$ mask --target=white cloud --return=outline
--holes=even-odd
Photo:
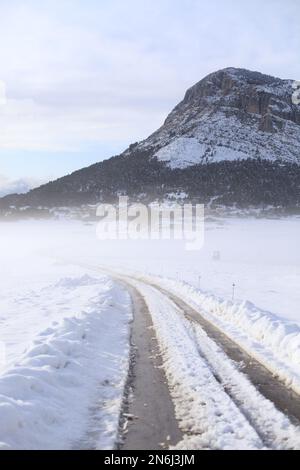
[[[79,150],[82,142],[97,142],[102,143],[114,141],[127,141],[129,135],[143,137],[146,128],[146,134],[152,131],[151,121],[156,120],[160,123],[165,115],[156,110],[146,114],[138,107],[131,108],[127,105],[121,107],[105,105],[97,107],[89,106],[71,106],[61,111],[49,106],[42,106],[31,100],[17,100],[9,99],[6,104],[0,108],[0,149],[11,149],[41,151],[45,150],[54,152],[65,151],[71,151],[75,152]]]
[[[134,141],[145,137],[160,125],[168,112],[182,97],[186,88],[214,70],[229,66],[245,67],[288,78],[300,79],[299,51],[300,47],[300,33],[297,21],[299,17],[300,7],[298,0],[268,0],[262,1],[216,0],[127,0],[87,0],[83,2],[78,0],[10,1],[0,3],[0,78],[5,81],[7,90],[7,104],[0,107],[0,149],[46,150],[51,151],[76,150],[85,142]]]
[[[0,82],[0,106],[3,105],[5,105],[7,101],[6,100],[6,88],[5,84],[1,79]]]

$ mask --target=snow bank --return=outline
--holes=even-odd
[[[58,289],[72,288],[72,296],[77,296],[78,308],[71,317],[64,318],[61,309],[61,321],[42,331],[34,340],[17,363],[0,375],[0,449],[59,449],[82,448],[113,448],[117,438],[119,415],[129,362],[129,323],[131,319],[131,306],[129,294],[105,276],[94,278],[84,277],[63,279],[53,287],[52,294]],[[80,298],[80,286],[94,286],[84,304]]]

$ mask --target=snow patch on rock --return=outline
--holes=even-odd
[[[169,167],[173,168],[184,168],[200,163],[204,156],[207,149],[206,145],[200,143],[197,139],[193,138],[183,137],[179,137],[167,145],[159,150],[154,156],[160,161],[167,162]]]

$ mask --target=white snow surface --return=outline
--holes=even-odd
[[[206,145],[202,144],[194,138],[178,137],[167,145],[159,150],[154,156],[160,161],[167,162],[169,167],[173,169],[176,168],[186,168],[187,166],[191,166],[200,162],[204,155],[206,149]]]
[[[1,295],[1,339],[6,345],[7,359],[0,374],[0,449],[35,449],[112,448],[117,440],[119,417],[129,362],[129,323],[131,319],[131,306],[129,294],[104,275],[91,276],[85,273],[75,277],[65,277],[42,287],[34,284],[34,277],[31,286],[15,286],[15,292],[9,291],[4,299]],[[48,263],[51,278],[70,270]]]
[[[166,162],[170,168],[174,169],[177,168],[181,169],[201,163],[227,161],[241,160],[248,159],[249,155],[244,151],[220,145],[214,146],[213,157],[211,153],[209,144],[205,144],[193,137],[178,137],[173,140],[167,145],[163,147],[154,155],[159,161]]]

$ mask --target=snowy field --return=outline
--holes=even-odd
[[[106,265],[127,268],[184,281],[203,291],[226,300],[232,300],[232,285],[235,284],[234,300],[239,301],[249,300],[259,308],[290,320],[300,323],[300,252],[299,248],[300,232],[300,217],[284,219],[222,219],[206,223],[204,248],[200,251],[186,252],[184,243],[180,241],[97,241],[95,226],[74,222],[24,222],[1,225],[0,239],[4,254],[4,262],[1,254],[1,279],[15,284],[19,278],[24,283],[24,272],[29,274],[26,278],[30,284],[34,276],[41,280],[43,276],[43,262],[47,269],[51,258],[74,265],[70,270],[76,270],[77,264]],[[214,253],[218,254],[219,260],[214,259]]]
[[[0,340],[5,346],[6,360],[0,362],[0,448],[69,448],[81,446],[105,448],[112,447],[116,437],[122,395],[128,365],[129,335],[131,308],[129,295],[105,275],[90,268],[102,265],[155,277],[171,278],[175,281],[163,281],[166,286],[208,310],[212,305],[219,315],[218,321],[235,328],[235,333],[249,337],[278,355],[278,359],[291,366],[291,371],[297,371],[300,355],[300,253],[299,249],[300,219],[291,218],[282,220],[224,219],[206,223],[204,248],[200,251],[189,252],[184,249],[184,243],[179,241],[97,241],[95,225],[71,221],[31,221],[0,224],[1,259],[0,264]],[[95,431],[93,419],[102,424]],[[232,287],[235,283],[234,299]]]

